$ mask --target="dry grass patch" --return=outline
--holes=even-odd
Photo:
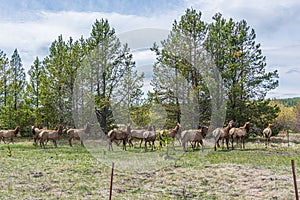
[[[290,160],[295,159],[296,169],[300,167],[300,151],[297,145],[293,147],[276,147],[265,149],[263,143],[248,142],[245,150],[236,149],[232,151],[223,150],[206,152],[194,152],[171,154],[176,159],[164,160],[154,160],[159,156],[165,157],[161,151],[149,152],[133,152],[127,155],[142,155],[150,163],[139,169],[121,167],[122,161],[115,165],[115,172],[113,190],[113,199],[205,199],[294,199],[293,183],[290,164]],[[93,157],[86,149],[76,145],[72,148],[66,145],[55,148],[49,145],[44,149],[32,146],[32,142],[19,142],[11,146],[11,156],[7,155],[8,146],[0,143],[0,189],[1,199],[108,199],[111,168],[106,164],[102,163]],[[115,151],[112,155],[117,156]],[[299,176],[300,171],[296,170]],[[183,149],[178,147],[178,151]],[[123,158],[129,160],[132,158]]]

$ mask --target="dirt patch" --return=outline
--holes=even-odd
[[[240,149],[219,151],[210,153],[196,152],[189,152],[174,160],[168,160],[161,163],[153,163],[153,166],[145,165],[144,170],[126,169],[119,169],[119,165],[115,165],[115,173],[113,185],[113,199],[179,199],[255,199],[294,199],[294,189],[290,165],[278,164],[287,161],[279,158],[285,158],[292,155],[299,167],[299,149],[287,148],[272,148],[265,149],[263,142],[247,142],[245,151]],[[25,150],[32,143],[20,147],[26,151],[19,151],[18,146],[13,146],[13,156],[8,157],[5,146],[0,151],[0,161],[1,165],[0,172],[0,199],[107,199],[109,195],[110,176],[111,168],[98,161],[81,147],[71,147],[49,148],[43,152],[37,147]],[[155,158],[155,152],[145,153],[147,159]],[[256,156],[262,154],[270,154],[270,156]]]
[[[132,193],[138,192],[140,199],[151,197],[157,199],[160,197],[164,198],[191,199],[212,198],[221,199],[287,199],[293,196],[293,192],[292,177],[290,176],[277,174],[273,171],[264,169],[260,167],[253,167],[240,165],[226,164],[217,164],[215,165],[206,165],[200,169],[169,168],[166,170],[158,170],[150,172],[143,172],[130,175],[118,172],[116,175],[116,185],[114,191],[117,197],[121,192],[124,196],[129,190]]]

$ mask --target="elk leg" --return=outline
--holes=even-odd
[[[126,141],[127,140],[123,139],[123,150],[127,151],[126,150]]]
[[[200,140],[200,143],[202,147],[202,153],[204,151],[204,147],[203,140]]]
[[[143,141],[143,140],[142,138],[140,141],[140,149]]]
[[[109,140],[109,150],[110,152],[110,148],[113,152],[112,142],[113,141]]]
[[[54,146],[57,147],[57,143],[56,140],[53,140]]]
[[[69,138],[69,144],[72,148],[72,138]]]
[[[229,149],[229,138],[227,136],[225,140],[227,141],[226,142],[227,150]]]

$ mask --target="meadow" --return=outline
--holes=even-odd
[[[142,168],[127,167],[122,166],[122,162],[115,162],[112,199],[238,199],[295,199],[291,165],[291,159],[295,160],[296,170],[297,175],[300,176],[300,144],[297,140],[300,135],[291,137],[289,146],[283,136],[271,139],[272,143],[271,148],[265,148],[263,142],[258,138],[247,140],[246,149],[223,150],[219,149],[215,153],[211,147],[206,147],[205,151],[183,152],[182,147],[177,146],[166,156],[165,150],[160,150],[144,152],[144,148],[139,150],[138,145],[133,149],[128,148],[129,153],[123,159],[129,161],[131,155],[142,155],[140,162],[145,161]],[[122,150],[117,148],[112,152],[106,152],[107,163],[97,158],[85,148],[80,146],[78,142],[73,147],[69,147],[66,141],[60,140],[56,149],[50,141],[44,149],[33,145],[32,139],[23,139],[17,138],[14,144],[0,144],[0,199],[109,199],[110,182],[112,155],[122,155]]]

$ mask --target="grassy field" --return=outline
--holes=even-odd
[[[15,144],[0,144],[0,199],[109,199],[111,164],[116,158],[113,188],[113,199],[250,199],[295,199],[291,167],[291,159],[295,160],[297,175],[300,175],[300,145],[294,140],[289,147],[281,141],[273,142],[271,148],[265,149],[263,144],[257,140],[247,141],[245,150],[236,149],[228,151],[220,149],[216,152],[207,149],[203,152],[199,151],[183,153],[182,148],[178,146],[170,152],[167,158],[165,149],[152,152],[145,152],[140,148],[130,149],[125,153],[116,148],[114,152],[105,152],[106,156],[99,159],[77,143],[72,147],[67,146],[67,142],[59,141],[58,148],[54,148],[51,142],[43,149],[32,145],[32,141],[18,139]],[[124,166],[136,158],[131,156],[141,156],[137,163],[141,163],[138,168]]]

